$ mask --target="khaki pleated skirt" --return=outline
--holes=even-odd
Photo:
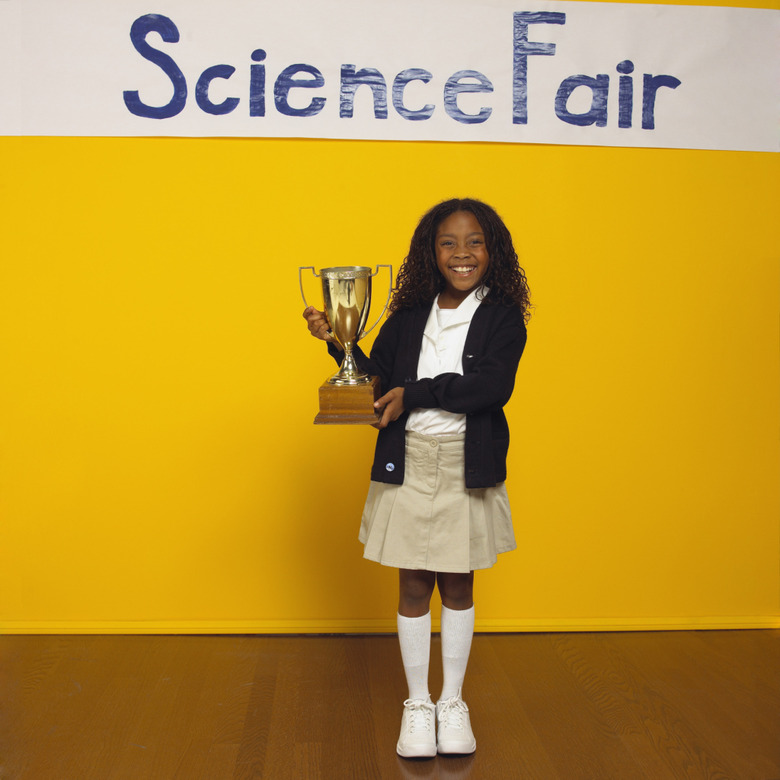
[[[359,538],[364,545],[364,557],[385,565],[399,568],[461,573],[492,567],[499,553],[516,549],[508,497],[504,482],[492,488],[466,489],[464,477],[464,435],[426,436],[413,432],[406,432],[405,479],[401,486],[371,481],[363,513]]]

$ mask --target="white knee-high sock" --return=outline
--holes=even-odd
[[[431,616],[430,611],[425,615],[411,618],[397,614],[398,633],[403,663],[409,691],[408,699],[427,699],[429,695],[428,678],[430,656]]]
[[[474,606],[466,610],[451,610],[442,605],[441,620],[441,635],[443,678],[443,686],[440,699],[444,700],[456,695],[463,684],[473,636],[475,620],[475,611]]]

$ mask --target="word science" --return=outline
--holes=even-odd
[[[269,73],[266,65],[267,51],[258,47],[249,54],[247,94],[222,94],[238,68],[230,64],[214,64],[197,73],[186,74],[173,55],[152,45],[148,38],[155,32],[165,44],[178,44],[182,34],[173,19],[159,14],[147,14],[134,20],[129,36],[136,53],[157,67],[170,82],[171,98],[164,104],[152,104],[139,89],[123,90],[124,105],[131,114],[146,119],[163,120],[178,116],[190,102],[207,115],[220,116],[243,110],[248,117],[262,119],[271,109],[286,117],[310,118],[330,109],[342,120],[352,120],[356,114],[355,98],[359,90],[371,93],[366,115],[375,120],[387,120],[391,108],[402,119],[415,123],[430,120],[439,109],[456,124],[475,125],[490,121],[494,109],[486,97],[483,104],[464,108],[462,96],[468,94],[488,95],[497,91],[490,77],[476,69],[462,69],[446,75],[440,94],[417,93],[432,101],[414,104],[407,96],[407,88],[415,82],[427,85],[434,80],[434,73],[422,67],[407,67],[389,76],[371,65],[341,64],[336,98],[323,94],[330,85],[322,71],[314,64],[299,62],[284,66],[279,72]],[[676,90],[683,81],[672,74],[642,73],[634,86],[635,63],[627,58],[613,64],[614,73],[572,74],[562,79],[549,100],[556,119],[574,126],[606,127],[610,122],[622,129],[634,126],[634,105],[638,103],[638,120],[643,130],[655,130],[661,91]],[[509,102],[512,125],[529,124],[529,58],[556,56],[556,43],[529,39],[529,31],[548,25],[566,25],[568,15],[560,11],[513,12],[511,94],[495,97]],[[577,92],[581,93],[577,108],[571,106]],[[214,97],[216,83],[220,83],[220,98]],[[617,92],[617,99],[610,100],[611,89]],[[610,115],[610,104],[615,106],[614,115]]]

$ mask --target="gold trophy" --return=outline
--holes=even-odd
[[[344,351],[344,358],[338,371],[321,385],[319,391],[320,412],[314,419],[314,424],[372,424],[379,420],[373,402],[381,395],[379,378],[369,376],[358,369],[352,354],[353,346],[377,325],[388,305],[392,288],[392,265],[378,265],[372,274],[370,267],[354,266],[323,268],[318,275],[313,267],[299,267],[299,283],[304,304],[309,307],[303,289],[302,271],[311,270],[314,276],[321,279],[324,302],[324,310],[333,335]],[[390,275],[387,300],[378,318],[368,330],[364,330],[370,308],[372,279],[382,267],[388,268]]]

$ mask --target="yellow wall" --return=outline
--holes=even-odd
[[[300,265],[400,263],[419,214],[439,199],[466,194],[494,203],[511,228],[528,274],[536,307],[514,397],[507,408],[512,434],[509,483],[519,549],[477,577],[478,628],[500,630],[780,626],[779,349],[780,283],[777,216],[778,154],[474,144],[235,140],[3,138],[0,192],[3,220],[0,278],[0,628],[9,631],[184,631],[387,630],[395,624],[395,572],[364,561],[356,537],[375,435],[372,428],[313,427],[318,386],[333,366],[305,329],[296,273]]]

